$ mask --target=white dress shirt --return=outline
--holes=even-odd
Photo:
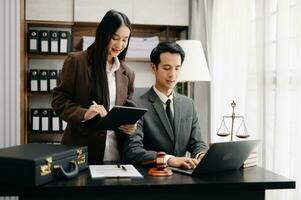
[[[156,88],[154,85],[153,88],[156,94],[157,94],[163,105],[164,109],[166,109],[166,103],[169,98],[171,102],[170,106],[173,117],[174,117],[174,111],[173,96],[173,91],[169,97],[168,97],[157,89]]]
[[[107,133],[106,137],[106,141],[104,155],[103,161],[119,161],[120,157],[116,133],[113,131],[108,130]],[[115,73],[120,67],[120,63],[117,57],[114,57],[114,62],[111,70],[109,69],[109,65],[107,61],[106,68],[108,83],[110,99],[110,109],[115,105],[116,99],[116,78]]]

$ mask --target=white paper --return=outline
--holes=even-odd
[[[42,131],[49,131],[49,122],[48,124],[49,120],[48,117],[42,117]]]
[[[67,41],[69,40],[65,39],[61,39],[60,42],[60,53],[67,53]]]
[[[39,117],[33,117],[32,126],[33,131],[39,131]]]
[[[153,48],[156,47],[159,42],[159,37],[157,36],[153,36],[155,37],[131,37],[131,39],[129,45],[127,54],[127,58],[146,58],[148,59]]]
[[[66,122],[62,120],[62,130],[65,130],[67,125],[67,122]]]
[[[47,80],[40,80],[40,91],[47,91]]]
[[[37,39],[30,39],[30,50],[37,50]]]
[[[59,122],[59,117],[52,117],[52,131],[60,131]]]
[[[41,52],[48,52],[48,41],[41,41]]]
[[[110,178],[129,177],[143,177],[133,165],[121,165],[119,168],[118,165],[89,165],[89,167],[90,173],[92,178]]]
[[[82,40],[83,39],[82,51],[83,50],[85,50],[94,42],[95,38],[96,37],[90,36],[83,36]]]
[[[53,90],[57,85],[57,80],[55,79],[50,79],[50,90]]]
[[[58,53],[58,41],[51,41],[51,52],[54,53]]]
[[[38,81],[36,80],[32,80],[30,81],[31,87],[32,88],[30,88],[32,92],[34,91],[38,91]]]

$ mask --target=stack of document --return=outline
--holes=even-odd
[[[150,58],[150,54],[153,48],[156,47],[159,42],[159,37],[157,36],[153,36],[155,37],[131,37],[127,54],[127,58],[144,58],[148,59]]]
[[[83,36],[82,39],[83,45],[82,46],[82,50],[85,50],[94,42],[95,38],[96,37],[90,36]]]
[[[243,162],[242,168],[246,168],[251,167],[258,165],[258,161],[257,152],[256,150],[254,151],[251,152],[251,153],[244,163]]]
[[[112,178],[131,177],[143,177],[133,165],[89,165],[89,167],[90,173],[92,178]]]
[[[143,59],[149,59],[151,51],[156,47],[159,42],[159,37],[157,36],[153,36],[155,37],[131,37],[127,53],[126,57],[128,58]],[[82,39],[83,44],[82,46],[82,50],[85,50],[94,42],[95,38],[96,37],[90,36],[83,36]]]

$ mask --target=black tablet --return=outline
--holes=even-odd
[[[95,128],[101,130],[115,130],[121,125],[129,124],[133,124],[137,122],[147,111],[147,109],[145,108],[132,107],[122,106],[114,106],[105,117],[101,117],[100,115],[97,115],[91,119],[84,122],[85,125],[91,128]]]

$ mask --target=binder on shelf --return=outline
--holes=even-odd
[[[67,126],[67,122],[63,120],[61,120],[62,126],[62,131],[66,131],[65,130]]]
[[[40,110],[41,114],[40,112],[41,120],[41,131],[44,132],[48,132],[50,130],[49,127],[49,120],[50,116],[49,109],[42,109]]]
[[[43,53],[49,53],[49,31],[45,30],[41,31],[39,31],[40,39],[40,52]]]
[[[58,54],[59,52],[59,38],[58,31],[50,31],[50,53],[54,54]]]
[[[48,84],[48,70],[39,70],[39,86],[40,92],[47,92],[49,87]]]
[[[57,70],[49,70],[49,91],[52,91],[57,85],[57,80],[58,74]]]
[[[60,48],[59,49],[59,53],[64,54],[66,54],[70,52],[70,44],[71,46],[70,40],[71,42],[70,37],[70,33],[67,31],[60,31],[59,34],[59,44]]]
[[[56,132],[62,131],[61,130],[61,121],[59,117],[54,111],[54,110],[51,109],[50,115],[51,121],[50,119],[51,125],[51,131]]]
[[[30,92],[38,92],[39,90],[39,70],[33,69],[29,71],[29,79],[28,77],[29,83],[29,88],[28,88]]]
[[[27,41],[28,53],[38,53],[39,51],[38,45],[39,39],[39,37],[38,30],[29,30],[27,34],[28,39]]]
[[[40,110],[36,108],[32,108],[30,111],[31,127],[31,131],[34,132],[39,132],[40,130]]]

